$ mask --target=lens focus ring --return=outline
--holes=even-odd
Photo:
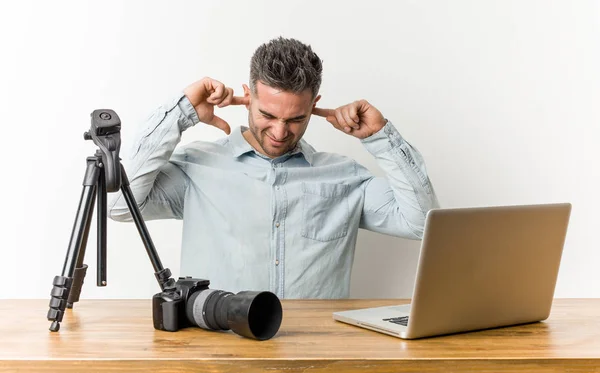
[[[204,329],[208,329],[212,330],[213,328],[209,327],[205,321],[203,309],[207,299],[212,293],[219,290],[213,289],[207,289],[200,292],[194,301],[193,306],[193,314],[194,320],[199,327]]]

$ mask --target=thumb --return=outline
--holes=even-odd
[[[206,123],[208,124],[218,128],[225,132],[226,134],[230,134],[231,130],[229,125],[226,121],[219,117],[215,115],[214,115],[212,119]]]

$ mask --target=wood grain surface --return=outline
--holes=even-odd
[[[150,300],[82,300],[66,314],[58,333],[48,332],[49,323],[45,318],[49,300],[0,300],[0,372],[47,372],[54,371],[77,372],[81,371],[226,372],[282,371],[289,372],[457,372],[461,371],[506,372],[528,371],[541,372],[600,372],[600,299],[556,299],[549,319],[543,322],[497,329],[417,340],[404,340],[334,321],[331,313],[336,311],[407,303],[401,300],[283,300],[284,317],[281,329],[275,337],[267,341],[250,340],[229,332],[215,332],[190,327],[173,333],[153,330]]]

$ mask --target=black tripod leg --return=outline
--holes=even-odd
[[[107,286],[107,281],[106,267],[107,261],[107,196],[105,175],[104,172],[100,172],[97,187],[97,203],[98,207],[97,214],[97,286]]]
[[[98,169],[98,175],[96,179],[96,186],[91,197],[92,203],[87,214],[87,219],[85,226],[80,248],[77,257],[77,261],[73,275],[73,279],[71,288],[67,302],[67,308],[71,309],[75,303],[79,301],[82,288],[88,267],[87,265],[83,263],[85,256],[88,239],[94,207],[93,201],[96,196],[98,196],[98,201],[101,201],[100,194],[106,194],[103,182],[103,172]],[[94,164],[96,170],[99,160],[102,158],[97,153],[95,158],[91,157],[87,160],[89,165]],[[85,176],[84,181],[84,187],[89,183],[93,183],[93,179],[89,179]],[[101,235],[99,230],[98,237],[103,236]],[[101,213],[100,207],[97,213]],[[107,199],[104,195],[104,201]],[[101,218],[99,214],[97,218]],[[97,228],[101,228],[100,224]]]
[[[97,184],[91,197],[92,203],[88,213],[81,245],[77,257],[77,261],[73,276],[73,280],[72,285],[67,302],[67,308],[71,309],[75,303],[79,301],[82,288],[88,267],[87,265],[83,263],[85,255],[94,207],[93,201],[96,196],[98,196],[97,203],[103,201],[106,205],[106,193],[104,181],[104,176],[103,172],[98,172]],[[97,216],[99,220],[98,229],[98,250],[100,250],[100,244],[103,236],[105,242],[106,232],[105,234],[106,219],[104,216],[104,227],[100,223],[102,210],[99,206]],[[96,164],[97,159],[89,158],[87,162],[93,162]],[[84,183],[88,181],[86,177]],[[105,244],[104,242],[104,252],[105,250]],[[91,183],[93,180],[89,180]],[[100,271],[100,266],[98,268]]]
[[[174,280],[170,278],[171,274],[169,269],[163,267],[160,259],[151,238],[144,221],[141,213],[137,205],[129,184],[129,182],[123,165],[121,165],[121,190],[136,226],[147,252],[155,272],[155,276],[162,290],[175,284]]]
[[[71,290],[74,281],[73,277],[77,263],[83,262],[84,253],[81,252],[85,246],[90,224],[99,172],[96,158],[87,158],[87,167],[83,185],[83,189],[78,208],[70,240],[69,246],[61,276],[56,276],[53,281],[53,288],[51,292],[50,308],[47,315],[48,320],[52,322],[50,329],[52,331],[58,331],[60,326]],[[80,290],[81,284],[78,285]]]
[[[94,207],[93,201],[97,193],[95,188],[91,197],[92,202],[85,225],[81,246],[77,255],[77,261],[73,275],[73,279],[71,288],[67,302],[67,308],[71,309],[74,303],[78,302],[80,297],[81,291],[88,267],[87,265],[83,263],[85,255],[88,238]]]

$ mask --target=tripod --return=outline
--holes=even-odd
[[[92,122],[90,131],[84,133],[84,140],[92,140],[98,147],[96,153],[87,159],[87,166],[83,182],[83,188],[61,276],[54,277],[47,317],[51,322],[50,331],[58,331],[66,308],[72,308],[74,303],[78,301],[88,266],[83,263],[94,207],[94,199],[98,205],[97,214],[97,286],[106,286],[106,238],[107,216],[107,193],[121,190],[152,264],[161,290],[172,289],[175,285],[169,269],[163,267],[132,193],[125,171],[119,160],[121,122],[113,110],[104,109],[91,112]]]

